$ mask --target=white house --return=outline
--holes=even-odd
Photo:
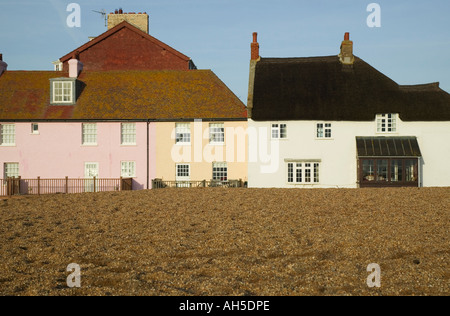
[[[361,59],[353,55],[353,43],[346,32],[339,56],[303,58],[260,58],[258,45],[256,32],[252,44],[248,106],[249,130],[259,131],[256,137],[249,137],[249,152],[267,149],[270,159],[250,159],[248,170],[248,187],[315,188],[397,187],[402,186],[424,187],[450,186],[450,127],[450,94],[439,88],[439,83],[410,86],[401,86],[372,67]]]

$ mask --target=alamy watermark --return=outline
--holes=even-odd
[[[381,26],[381,6],[377,3],[372,3],[367,6],[367,12],[371,12],[371,13],[367,18],[367,26],[371,28],[380,28]]]
[[[80,28],[81,26],[81,8],[79,4],[77,3],[71,3],[67,6],[66,10],[67,12],[71,12],[68,16],[66,20],[67,26],[71,28],[75,27]]]
[[[67,268],[67,272],[72,272],[67,278],[67,286],[70,288],[80,288],[81,286],[81,268],[78,264],[74,263],[70,264],[69,264]]]
[[[367,285],[369,288],[373,288],[375,287],[380,288],[381,286],[381,269],[379,265],[375,263],[371,263],[373,264],[369,264],[367,268],[367,272],[371,272],[369,276],[367,278]]]
[[[186,123],[185,126],[177,130],[177,126],[172,130],[171,137],[174,143],[171,149],[171,157],[173,162],[178,163],[202,163],[223,162],[232,163],[236,162],[245,163],[260,163],[260,172],[264,174],[275,173],[279,170],[280,144],[279,139],[271,139],[270,136],[271,131],[269,127],[251,127],[245,128],[241,126],[217,127],[212,127],[204,129],[202,120],[195,120],[191,129],[191,123]],[[250,146],[246,146],[247,140]]]

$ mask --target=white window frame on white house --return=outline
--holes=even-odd
[[[74,82],[72,81],[53,81],[52,83],[53,85],[52,94],[52,103],[57,104],[70,104],[74,103],[73,96]]]
[[[31,134],[34,135],[39,135],[39,125],[36,123],[32,123],[31,126]]]
[[[175,139],[176,144],[181,145],[190,145],[191,143],[191,130],[190,123],[176,123],[175,129],[175,133],[176,141]]]
[[[9,162],[11,163],[4,163],[4,179],[11,178],[18,178],[20,174],[19,171],[19,163],[13,162]]]
[[[315,185],[320,184],[320,162],[314,161],[287,161],[287,183],[291,185],[300,184],[309,185],[313,184]]]
[[[212,180],[215,181],[228,181],[228,167],[227,162],[214,162],[213,165],[213,171]]]
[[[332,123],[326,122],[319,122],[317,123],[316,124],[316,139],[333,139],[332,128]]]
[[[191,176],[190,164],[176,164],[176,187],[184,188],[185,187],[190,187],[190,180],[191,182],[190,174]]]
[[[97,123],[82,123],[82,145],[87,146],[96,146],[97,144]]]
[[[121,145],[136,145],[136,123],[122,123],[121,126]]]
[[[225,128],[223,123],[211,123],[209,126],[209,132],[210,144],[215,145],[224,145],[225,141]]]
[[[287,124],[283,123],[275,123],[271,124],[271,139],[287,139],[288,135],[287,134]]]
[[[136,176],[136,162],[134,161],[122,161],[121,164],[121,177],[126,178],[135,178]]]
[[[389,113],[385,114],[377,114],[376,117],[376,127],[377,133],[389,134],[392,133],[397,133],[398,114],[392,113]]]
[[[14,146],[16,145],[15,140],[16,142],[16,133],[15,124],[0,124],[0,146]]]

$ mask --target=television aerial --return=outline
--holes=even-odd
[[[105,27],[107,27],[107,14],[105,10],[104,9],[101,11],[91,10],[94,12],[98,13],[102,15],[105,21]]]

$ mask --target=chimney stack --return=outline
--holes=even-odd
[[[342,64],[347,65],[353,65],[355,59],[353,53],[353,43],[350,39],[350,33],[346,32],[348,33],[345,33],[344,40],[341,45],[341,51],[339,55],[340,60]]]
[[[144,32],[148,34],[149,32],[149,15],[145,12],[136,14],[135,12],[125,12],[121,9],[117,10],[117,8],[114,13],[110,13],[108,16],[108,30],[125,21],[126,21]]]
[[[83,68],[83,64],[78,60],[79,56],[78,53],[75,53],[72,58],[72,59],[68,61],[69,69],[69,77],[72,78],[78,78]]]
[[[0,77],[7,69],[8,64],[3,61],[3,56],[4,55],[0,54]]]
[[[255,60],[255,61],[260,59],[259,50],[259,44],[257,40],[257,32],[254,32],[253,35],[253,41],[251,44],[251,60]]]

